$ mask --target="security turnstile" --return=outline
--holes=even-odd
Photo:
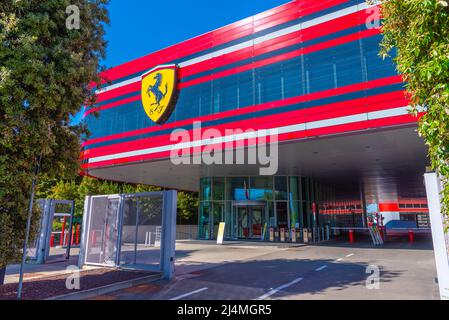
[[[75,202],[71,200],[40,199],[36,201],[41,211],[40,226],[39,234],[38,235],[28,251],[28,258],[35,263],[40,264],[46,263],[50,256],[50,250],[57,245],[63,253],[64,251],[64,258],[69,260],[73,238],[73,221],[75,206]],[[54,219],[61,219],[61,230],[54,230]],[[58,243],[55,244],[55,236],[57,236]]]

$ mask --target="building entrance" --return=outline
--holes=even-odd
[[[236,222],[237,230],[237,238],[242,239],[246,239],[259,240],[263,239],[263,232],[265,220],[265,203],[256,203],[246,204],[242,203],[235,206]]]

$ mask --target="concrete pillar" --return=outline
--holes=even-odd
[[[440,292],[440,296],[442,300],[449,300],[449,255],[448,257],[449,235],[445,232],[444,225],[444,218],[441,209],[441,201],[440,196],[442,188],[441,182],[436,173],[425,173],[425,179],[426,191],[427,195],[432,233],[432,237],[437,271],[438,281]]]
[[[164,205],[163,211],[163,215],[161,252],[161,270],[163,274],[163,279],[171,279],[174,274],[175,255],[176,233],[176,222],[177,200],[177,191],[173,190],[168,191],[164,191],[163,201]]]

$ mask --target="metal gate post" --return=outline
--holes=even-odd
[[[45,247],[44,258],[44,262],[47,261],[50,255],[50,245],[49,245],[52,232],[53,225],[53,221],[55,210],[55,202],[52,198],[51,200],[50,198],[48,206],[47,225],[45,230],[46,234]]]
[[[69,260],[70,258],[70,253],[72,241],[72,239],[73,233],[72,235],[73,229],[74,218],[75,210],[75,201],[71,201],[70,223],[69,228],[68,242],[66,252],[66,259]]]
[[[36,256],[36,263],[41,264],[45,263],[46,257],[47,246],[49,242],[48,228],[49,220],[50,222],[49,215],[50,211],[51,201],[46,198],[43,202],[41,225],[40,233],[36,248],[37,251]]]
[[[171,279],[174,274],[175,253],[176,233],[176,221],[177,199],[177,191],[172,190],[170,191],[164,191],[163,194],[162,238],[161,247],[161,270],[163,274],[163,279]]]
[[[117,229],[116,250],[116,257],[115,266],[118,267],[120,266],[121,256],[121,248],[122,238],[123,228],[125,200],[126,198],[124,194],[120,194],[119,196],[118,194],[119,200],[118,210],[117,221]]]
[[[84,206],[83,221],[81,238],[78,265],[78,266],[81,270],[85,262],[85,258],[86,254],[88,231],[89,227],[88,225],[90,213],[91,201],[91,196],[87,196],[85,197]]]
[[[140,212],[140,204],[141,198],[139,197],[136,197],[137,201],[136,220],[135,233],[135,237],[134,242],[135,240],[134,247],[134,264],[138,263],[137,262],[138,241],[138,234],[140,219],[139,220]]]

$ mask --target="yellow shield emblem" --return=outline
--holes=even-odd
[[[145,112],[151,120],[158,124],[162,124],[167,121],[175,107],[177,100],[178,93],[177,82],[177,65],[166,65],[157,67],[143,74],[141,78],[141,82],[142,86],[141,91],[142,102]]]

